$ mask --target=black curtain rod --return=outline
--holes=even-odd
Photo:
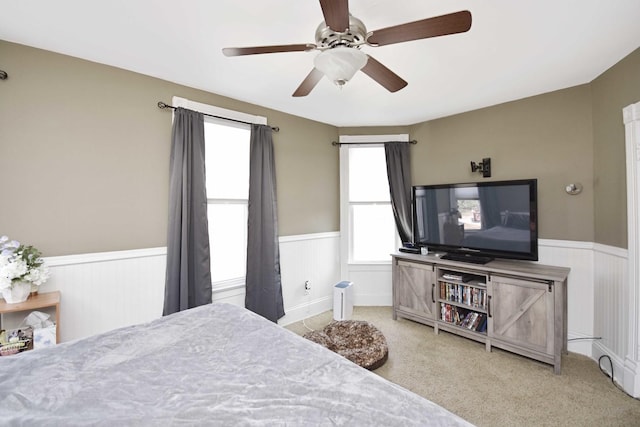
[[[370,141],[366,142],[348,142],[342,143],[334,141],[332,143],[333,146],[348,145],[358,145],[379,144],[384,144],[384,142],[374,142]],[[412,140],[410,141],[387,141],[390,142],[407,142],[411,144],[417,144],[417,140]]]
[[[251,125],[252,123],[234,119],[209,114],[205,113],[200,113],[206,116],[225,120]],[[176,110],[174,109],[178,108],[160,101],[157,105],[159,109],[164,109],[168,108]],[[271,129],[275,132],[279,132],[279,127],[271,127]]]

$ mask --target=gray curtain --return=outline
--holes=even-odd
[[[250,152],[250,179],[248,207],[248,236],[245,307],[250,310],[274,322],[284,316],[283,300],[281,282],[277,216],[275,167],[272,136],[272,130],[269,126],[253,124],[251,129]]]
[[[170,159],[169,215],[168,224],[166,280],[163,316],[194,307],[210,303],[212,299],[206,189],[205,182],[205,147],[203,114],[177,107],[175,111],[172,135],[172,143]]]
[[[384,144],[388,178],[391,198],[391,203],[398,232],[402,242],[413,242],[412,226],[411,195],[410,154],[408,142],[389,142]]]

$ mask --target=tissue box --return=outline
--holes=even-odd
[[[33,342],[34,340],[33,348],[36,349],[54,346],[56,345],[56,324],[50,326],[39,328],[33,330]]]

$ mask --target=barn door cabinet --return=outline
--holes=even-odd
[[[484,343],[488,352],[496,347],[553,365],[555,374],[561,373],[561,355],[567,351],[567,307],[566,303],[568,268],[516,261],[495,261],[482,265],[478,265],[440,259],[437,255],[402,254],[393,254],[393,318],[402,317],[433,326],[436,333],[442,330]]]
[[[393,307],[393,319],[396,320],[398,316],[404,317],[413,320],[432,326],[434,325],[435,317],[434,311],[435,305],[435,281],[434,276],[435,268],[434,264],[399,259],[392,265],[392,273],[394,286],[393,291],[394,306]]]
[[[566,339],[563,335],[564,307],[559,307],[557,316],[555,307],[556,295],[561,285],[557,286],[552,282],[539,281],[534,279],[525,279],[491,274],[489,282],[490,308],[488,323],[488,334],[491,345],[548,363],[557,367],[556,374],[560,372],[561,352],[556,349],[566,352]]]

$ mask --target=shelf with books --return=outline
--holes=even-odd
[[[457,305],[441,302],[440,303],[440,321],[452,325],[474,332],[486,334],[487,322],[487,313],[468,309]]]
[[[467,331],[486,335],[487,325],[487,289],[486,285],[487,277],[480,274],[448,269],[438,269],[438,294],[439,321],[447,325],[455,326]]]
[[[479,284],[455,283],[440,281],[439,284],[439,301],[444,301],[467,307],[484,311],[487,305],[487,292],[485,283],[481,285]]]
[[[439,299],[464,305],[474,309],[486,310],[487,298],[487,276],[465,272],[443,269],[438,269]]]

